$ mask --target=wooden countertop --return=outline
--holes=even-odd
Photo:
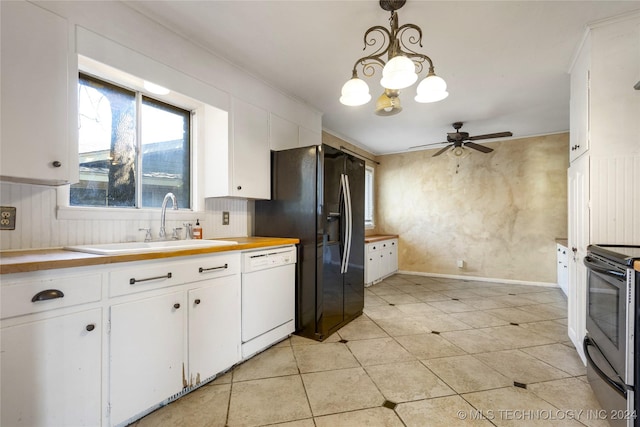
[[[568,248],[568,239],[566,238],[556,238],[555,241],[556,243]]]
[[[370,236],[365,236],[364,240],[366,244],[367,243],[371,243],[379,241],[392,239],[400,237],[397,235],[372,235]]]
[[[634,262],[634,269],[639,272],[640,272],[640,260]]]
[[[18,273],[52,269],[79,267],[164,258],[221,252],[253,249],[265,247],[295,244],[300,243],[298,238],[245,237],[216,239],[239,242],[238,244],[226,246],[220,246],[205,248],[189,249],[119,255],[98,255],[66,250],[59,248],[7,251],[0,251],[0,274]]]

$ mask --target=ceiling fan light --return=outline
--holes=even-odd
[[[389,116],[397,114],[402,111],[402,107],[398,96],[388,96],[387,91],[384,91],[376,101],[376,105],[375,114],[381,116]]]
[[[416,102],[425,103],[436,102],[445,99],[448,95],[446,82],[440,77],[434,74],[430,74],[425,79],[421,81],[417,88],[417,96],[414,98]]]
[[[398,90],[408,87],[417,82],[418,76],[415,71],[415,65],[413,61],[405,56],[399,55],[389,60],[383,68],[383,77],[379,83],[386,89]]]
[[[345,83],[342,88],[340,100],[341,103],[348,106],[359,106],[367,103],[372,98],[369,92],[369,88],[366,82],[356,77],[354,77]]]
[[[454,147],[446,153],[448,154],[446,155],[453,159],[462,159],[467,157],[471,154],[470,150],[466,149],[465,148],[460,146],[461,147]]]

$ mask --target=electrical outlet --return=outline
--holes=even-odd
[[[16,207],[8,207],[2,206],[0,209],[0,230],[15,230],[16,218]]]
[[[223,211],[222,214],[222,225],[229,225],[229,216],[230,216],[228,211]]]

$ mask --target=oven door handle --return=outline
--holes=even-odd
[[[595,346],[595,345],[588,336],[585,336],[583,342],[583,349],[588,362],[593,368],[596,373],[611,387],[626,400],[627,396],[627,388],[626,384],[618,382],[614,380],[608,376],[600,369],[591,357],[588,348],[590,346]]]
[[[583,261],[586,267],[589,269],[599,273],[615,277],[624,280],[626,276],[625,272],[621,272],[605,268],[594,262],[594,259],[588,256],[586,256]]]

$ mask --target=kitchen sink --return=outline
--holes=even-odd
[[[63,247],[66,250],[89,253],[103,255],[114,255],[153,252],[168,251],[186,249],[194,249],[233,245],[237,245],[237,242],[224,240],[169,240],[167,241],[135,242],[116,243],[72,246]]]

